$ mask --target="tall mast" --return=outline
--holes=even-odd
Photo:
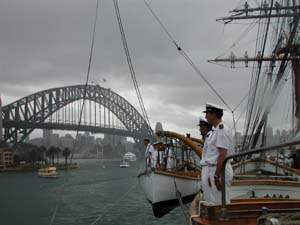
[[[292,60],[292,66],[294,78],[294,88],[295,106],[295,116],[297,120],[296,123],[296,130],[297,132],[300,131],[300,60]],[[298,48],[292,53],[299,56],[300,51],[299,50],[299,46],[298,44]]]
[[[281,21],[289,24],[286,26],[284,32],[281,30],[280,35],[275,46],[273,48],[272,53],[264,53],[265,49],[265,41],[263,44],[256,56],[248,57],[247,53],[243,56],[231,56],[227,58],[209,60],[209,62],[231,62],[231,67],[235,67],[235,63],[243,62],[246,68],[248,67],[248,63],[257,63],[257,82],[261,71],[261,66],[263,62],[270,62],[270,68],[269,70],[272,76],[274,68],[271,64],[279,63],[280,65],[278,70],[274,74],[275,76],[272,82],[271,92],[272,101],[267,102],[264,107],[262,102],[258,103],[257,110],[263,109],[262,113],[257,113],[255,120],[255,123],[252,123],[252,132],[247,127],[245,136],[250,136],[249,141],[249,147],[255,147],[258,141],[260,135],[267,122],[268,115],[275,99],[273,96],[277,96],[280,85],[279,84],[284,76],[287,65],[290,64],[293,72],[294,80],[295,117],[297,118],[296,130],[300,132],[300,43],[299,27],[300,7],[300,0],[293,0],[290,5],[290,1],[282,2],[271,0],[267,1],[263,1],[259,7],[251,8],[246,1],[242,9],[236,9],[230,12],[231,16],[221,18],[216,21],[222,21],[226,24],[236,20],[257,19],[261,20],[265,19],[266,25],[264,36],[266,42],[268,34],[268,28],[271,19],[275,18],[278,22],[281,17]],[[254,90],[252,101],[256,100],[255,92]],[[251,111],[248,119],[253,119]],[[250,126],[248,121],[246,126]],[[263,88],[261,91],[264,92]]]

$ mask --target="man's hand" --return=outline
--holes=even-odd
[[[218,177],[214,177],[214,183],[218,191],[221,191],[221,185],[220,178]]]
[[[210,188],[212,186],[211,183],[210,177],[208,177],[208,184]]]

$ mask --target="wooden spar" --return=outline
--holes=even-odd
[[[202,139],[197,138],[193,137],[188,137],[193,141],[203,145],[204,144],[204,140]]]
[[[260,11],[258,12],[263,11],[265,11],[266,10],[266,8],[258,7],[256,8],[252,8],[244,9],[246,8],[240,9],[235,9],[231,11],[228,12],[232,13],[245,12],[247,11],[248,12]],[[267,10],[274,10],[272,11],[285,10],[291,10],[300,9],[300,5],[295,5],[297,6],[283,6],[268,8],[267,9]]]
[[[278,14],[264,15],[255,15],[241,16],[237,15],[239,16],[232,15],[234,16],[225,17],[217,19],[217,21],[221,20],[226,21],[236,20],[247,19],[253,19],[270,18],[268,17],[275,18],[289,17],[293,17],[297,16],[298,13],[276,13]]]
[[[283,6],[275,5],[271,7],[265,7],[251,8],[248,4],[247,8],[237,9],[229,12],[233,15],[226,17],[218,18],[217,21],[225,21],[225,23],[231,22],[233,20],[254,19],[273,18],[293,17],[297,16],[300,5],[288,6]],[[272,11],[272,13],[268,12]]]
[[[196,144],[195,145],[194,141],[189,138],[175,132],[169,131],[157,131],[156,134],[157,136],[162,137],[164,136],[169,137],[173,137],[177,138],[182,141],[190,147],[192,151],[194,151],[200,158],[202,154],[202,148]]]
[[[268,62],[275,61],[280,61],[284,60],[284,57],[280,56],[271,56],[267,57],[258,57],[244,58],[246,57],[240,58],[225,58],[219,59],[217,58],[212,60],[208,60],[208,62],[248,62],[255,62],[270,61]],[[299,62],[300,60],[300,56],[288,56],[286,60]]]

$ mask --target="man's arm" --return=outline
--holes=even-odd
[[[219,155],[217,161],[216,169],[214,177],[214,182],[218,190],[220,191],[221,189],[220,175],[223,162],[227,155],[227,149],[222,148],[218,148],[219,152]]]
[[[218,148],[219,152],[219,157],[218,155],[217,163],[216,167],[215,176],[220,177],[221,170],[222,164],[227,155],[227,149],[222,148]]]

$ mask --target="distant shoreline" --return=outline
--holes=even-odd
[[[37,172],[38,170],[39,169],[44,167],[47,165],[37,165],[34,167],[30,165],[22,165],[18,167],[12,167],[0,168],[0,173],[19,172]],[[114,158],[93,158],[85,157],[81,157],[79,158],[73,158],[73,162],[75,160],[82,160],[80,159],[87,160],[92,159],[97,160],[101,162],[119,162],[123,160],[123,158],[122,157]],[[77,163],[67,164],[62,163],[53,165],[56,166],[57,170],[64,170],[71,169],[75,169],[79,167],[79,164]]]
[[[41,165],[34,167],[26,165],[24,166],[15,167],[11,167],[1,168],[0,171],[1,173],[10,172],[37,172],[38,170],[39,169],[44,167],[46,166],[39,166]],[[74,169],[78,168],[80,166],[76,163],[71,163],[73,164],[61,164],[55,165],[57,164],[53,165],[56,166],[57,170],[61,170]]]

